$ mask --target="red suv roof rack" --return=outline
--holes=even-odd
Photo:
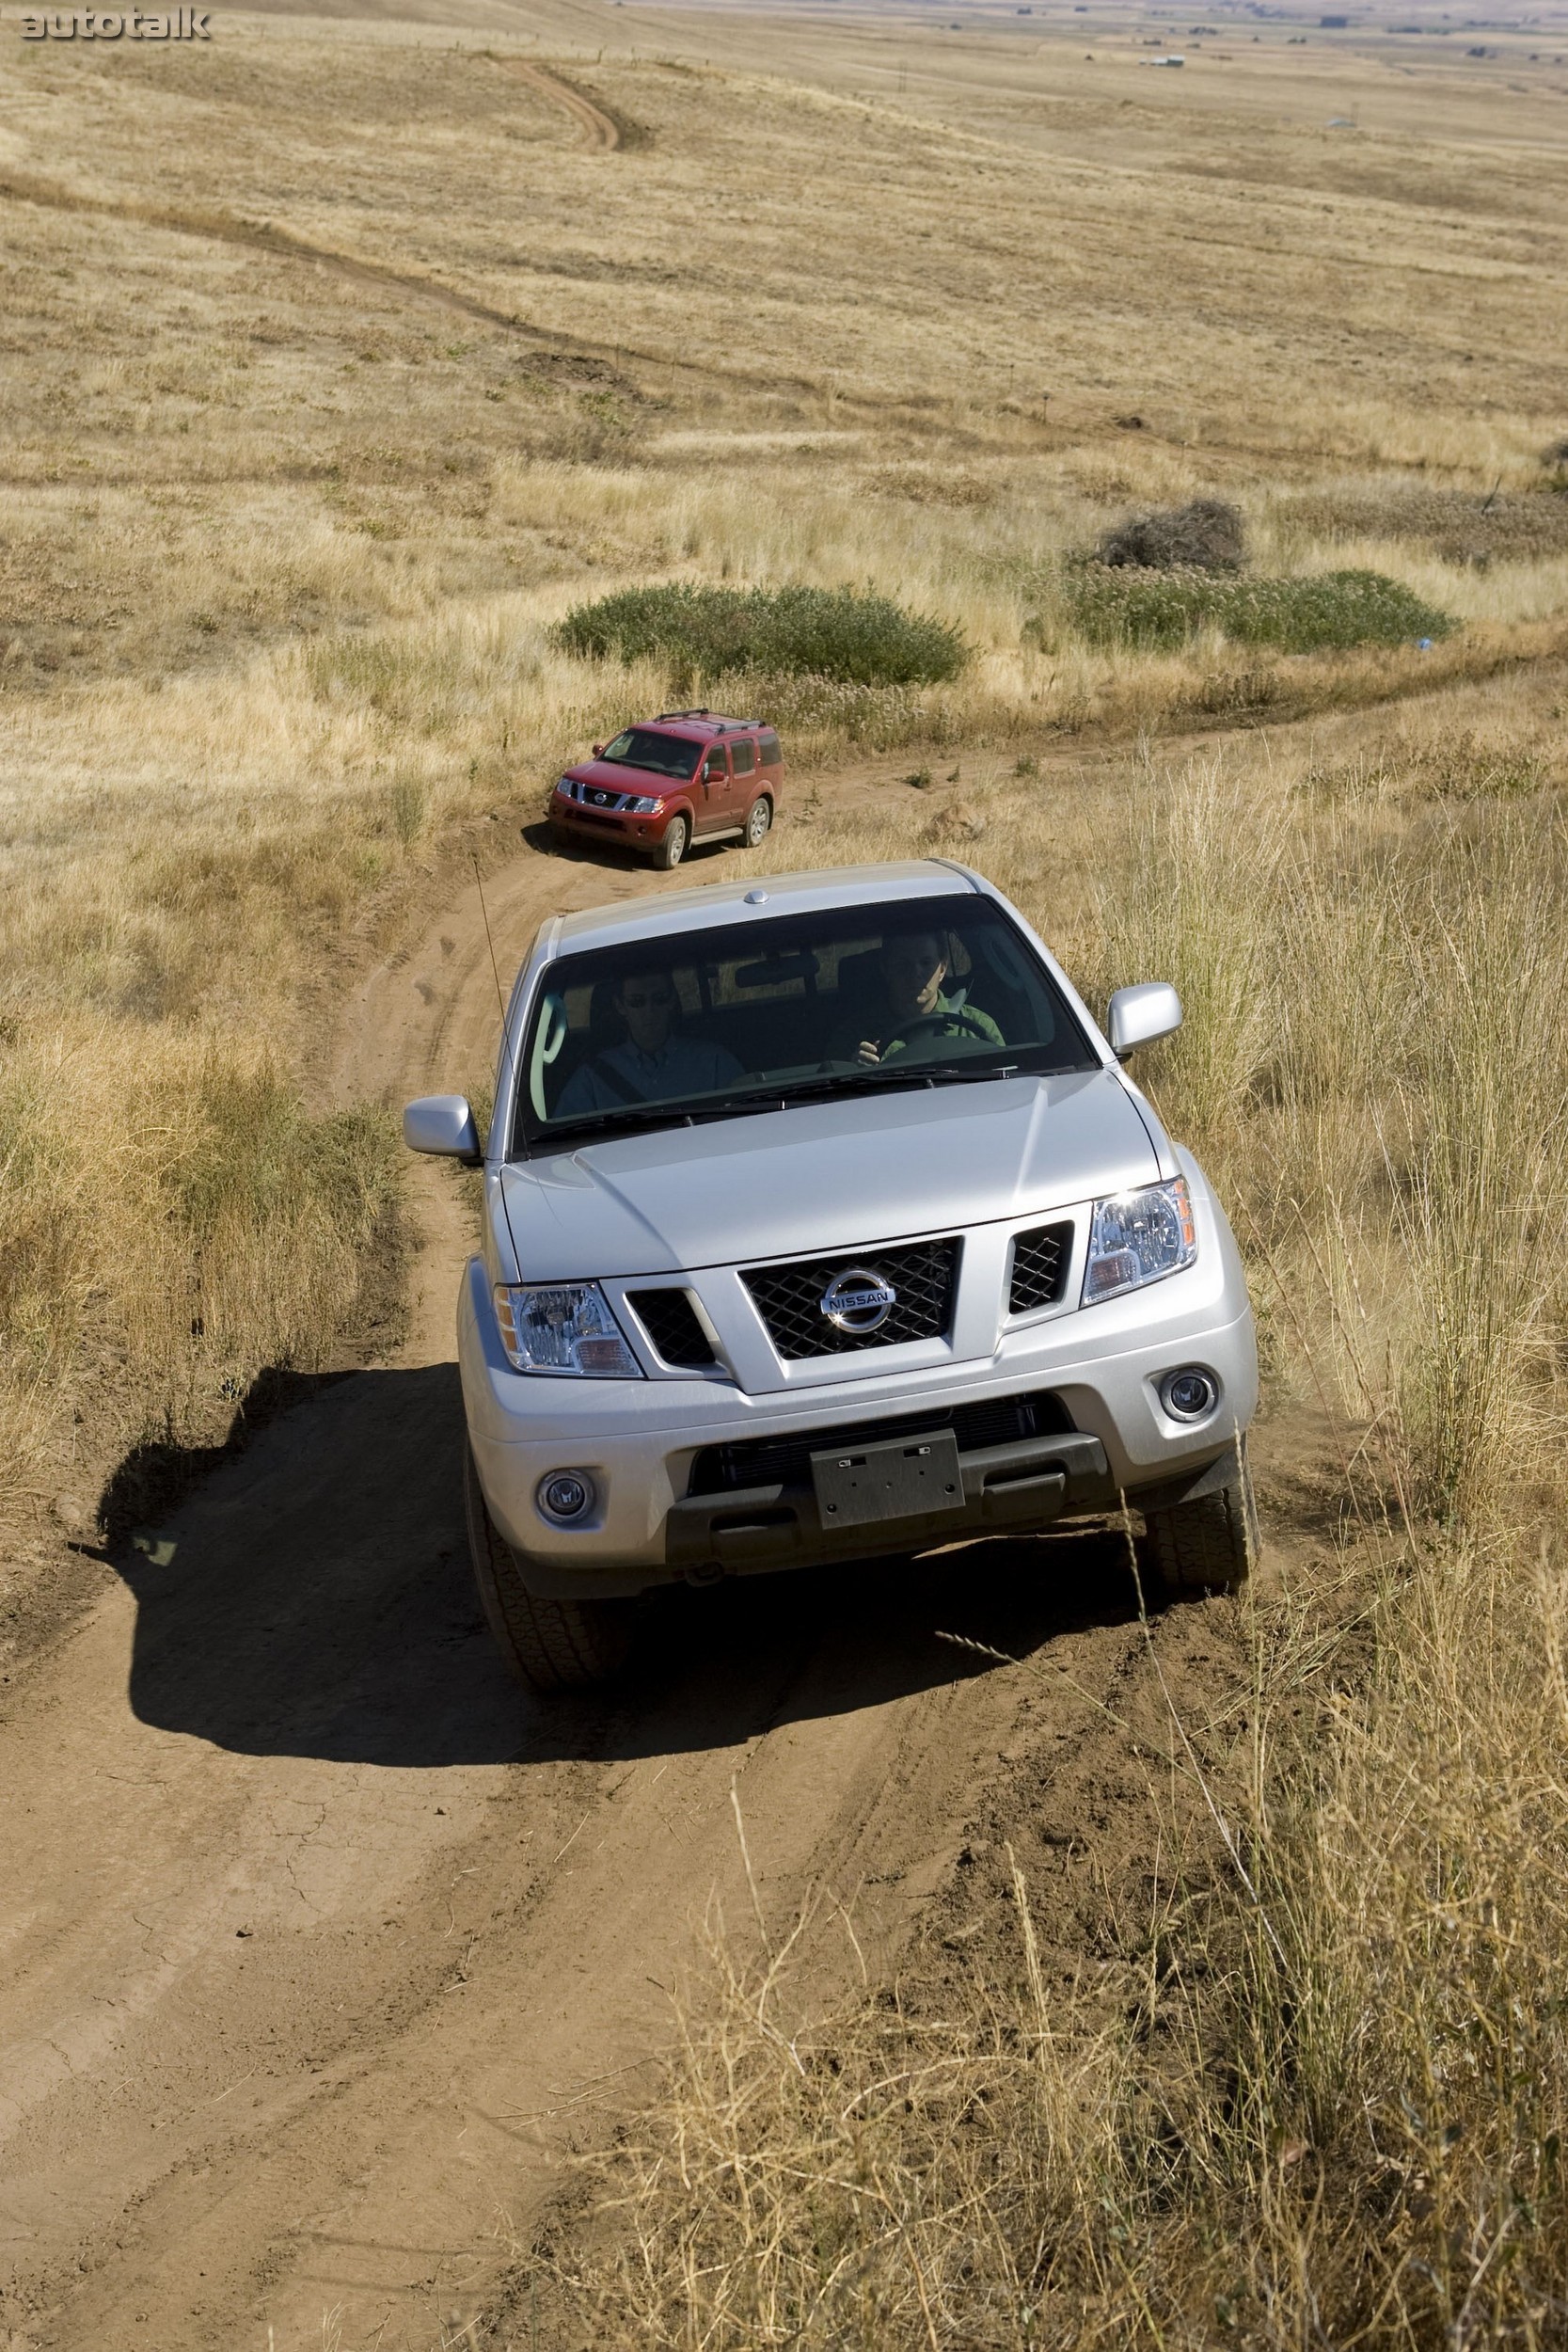
[[[655,723],[687,721],[705,721],[717,732],[738,731],[761,726],[764,723],[755,719],[740,718],[726,718],[714,714],[707,706],[694,708],[666,711],[657,714]]]

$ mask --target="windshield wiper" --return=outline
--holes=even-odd
[[[564,1120],[554,1122],[534,1140],[547,1146],[565,1143],[582,1132],[596,1133],[608,1126],[662,1124],[692,1124],[704,1106],[690,1106],[673,1104],[643,1103],[627,1104],[575,1115]]]
[[[810,1080],[784,1084],[760,1083],[754,1088],[730,1090],[718,1107],[732,1108],[775,1104],[780,1108],[893,1086],[916,1087],[1049,1074],[1054,1072],[1027,1070],[1020,1063],[977,1067],[960,1063],[908,1064],[898,1061],[828,1073]]]
[[[881,1085],[926,1083],[926,1073],[866,1066],[864,1070],[792,1082],[763,1081],[752,1087],[728,1090],[723,1096],[693,1107],[695,1112],[721,1115],[734,1110],[786,1108],[798,1104],[815,1102],[836,1095],[851,1094]]]

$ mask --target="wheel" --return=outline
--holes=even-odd
[[[1179,1598],[1212,1592],[1235,1592],[1244,1584],[1259,1550],[1259,1534],[1244,1445],[1239,1453],[1239,1477],[1226,1486],[1187,1502],[1145,1514],[1146,1534],[1139,1549],[1139,1565],[1153,1597]]]
[[[978,1039],[987,1045],[995,1044],[995,1040],[978,1018],[965,1008],[958,1007],[949,1011],[919,1016],[904,1025],[895,1034],[907,1043],[927,1032],[940,1035],[955,1026]]]
[[[470,1449],[465,1449],[465,1502],[471,1559],[485,1617],[511,1670],[525,1685],[544,1694],[608,1680],[624,1663],[629,1648],[631,1602],[556,1599],[531,1594],[522,1580],[514,1552],[495,1526],[488,1511]]]
[[[752,805],[747,817],[744,836],[744,847],[752,850],[759,848],[769,831],[772,814],[771,802],[765,796],[761,796]]]
[[[671,821],[656,853],[656,864],[667,870],[676,868],[684,859],[690,836],[690,827],[686,818],[677,814]]]

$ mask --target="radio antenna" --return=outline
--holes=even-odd
[[[503,1030],[506,1015],[505,1003],[500,982],[492,932],[484,898],[480,864],[477,852],[471,852],[479,898]]]

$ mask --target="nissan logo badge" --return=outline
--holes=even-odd
[[[877,1272],[861,1267],[851,1267],[837,1274],[822,1293],[819,1304],[821,1313],[839,1330],[856,1336],[867,1335],[881,1327],[898,1300],[896,1291]]]

